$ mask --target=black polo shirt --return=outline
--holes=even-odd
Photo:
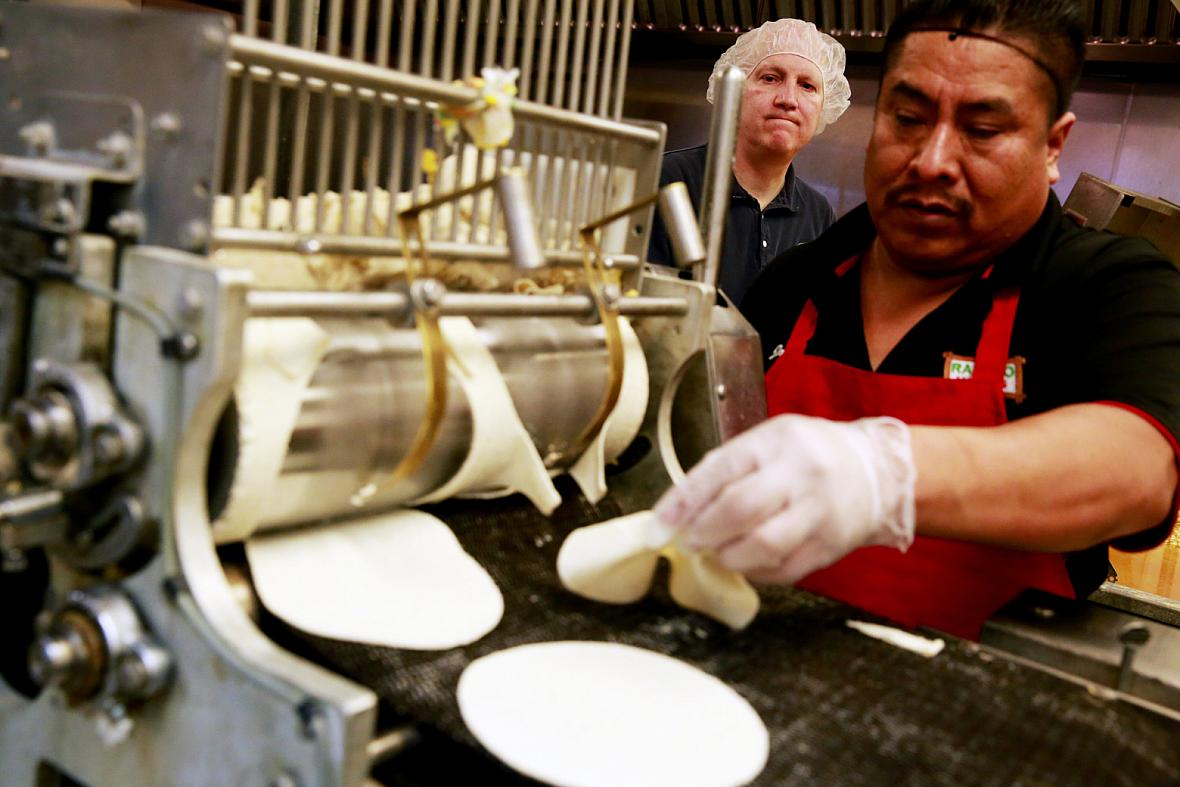
[[[1052,193],[1039,220],[1024,237],[993,261],[991,276],[972,279],[910,330],[877,368],[880,373],[942,377],[947,353],[973,358],[995,290],[1016,286],[1021,292],[1008,355],[1023,357],[1023,400],[1007,399],[1007,418],[1014,420],[1075,403],[1107,401],[1129,405],[1156,420],[1176,440],[1180,435],[1180,273],[1149,241],[1079,228],[1065,216]],[[876,231],[864,204],[848,214],[816,241],[794,248],[772,262],[750,290],[741,307],[760,335],[767,369],[786,340],[808,297],[816,306],[818,324],[805,352],[864,370],[870,369],[860,309],[859,276],[835,277],[834,269],[843,261],[868,249]],[[1078,595],[1088,595],[1106,576],[1106,546],[1066,556]],[[1166,538],[1173,524],[1169,521],[1115,543],[1119,548],[1148,549]]]
[[[752,281],[768,262],[794,245],[815,239],[833,223],[835,216],[831,206],[820,193],[797,177],[792,163],[787,172],[783,187],[763,211],[756,200],[731,177],[730,210],[726,221],[718,286],[733,303],[740,303]],[[702,145],[666,153],[662,162],[660,185],[681,181],[686,184],[695,210],[699,211],[704,182],[707,146]],[[663,265],[675,265],[670,239],[657,211],[653,225],[648,252],[648,260]]]

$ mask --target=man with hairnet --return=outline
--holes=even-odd
[[[797,177],[792,162],[799,151],[849,107],[850,88],[844,76],[845,56],[843,47],[831,37],[818,31],[813,23],[780,18],[742,35],[718,60],[709,79],[707,98],[712,103],[718,79],[734,65],[747,75],[735,150],[730,208],[726,223],[718,286],[734,304],[740,303],[750,284],[767,262],[792,246],[818,237],[834,220],[833,210],[821,194]],[[706,145],[666,153],[661,170],[660,185],[680,181],[686,183],[695,208],[699,209],[705,172]],[[652,262],[669,265],[674,263],[669,236],[657,214],[647,255]]]
[[[1080,228],[1065,215],[1050,186],[1059,179],[1058,161],[1076,117],[1067,108],[1081,71],[1086,31],[1082,13],[1071,0],[920,0],[907,6],[890,27],[865,168],[865,201],[812,243],[794,248],[767,266],[742,305],[763,338],[769,420],[713,451],[658,503],[656,512],[690,548],[714,552],[722,564],[757,581],[792,583],[900,622],[974,638],[998,608],[1030,588],[1069,598],[1091,594],[1106,577],[1108,545],[1141,550],[1163,542],[1176,520],[1177,456],[1180,434],[1180,274],[1149,241]]]

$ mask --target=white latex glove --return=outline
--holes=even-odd
[[[894,418],[871,418],[845,423],[797,415],[781,415],[758,425],[709,453],[690,473],[682,484],[668,491],[654,508],[659,519],[680,533],[681,540],[695,550],[714,550],[721,565],[760,582],[793,583],[865,545],[887,545],[905,551],[913,541],[915,522],[915,473],[908,426]]]

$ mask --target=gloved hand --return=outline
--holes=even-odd
[[[915,473],[908,426],[894,418],[868,418],[846,423],[798,415],[780,415],[756,426],[709,453],[689,474],[683,483],[667,492],[654,508],[657,517],[681,534],[683,542],[695,550],[714,550],[721,565],[759,582],[793,583],[864,545],[889,545],[905,551],[913,541],[915,524]]]

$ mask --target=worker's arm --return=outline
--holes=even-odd
[[[1146,529],[1159,523],[1170,513],[1178,478],[1172,445],[1155,427],[1135,412],[1102,404],[1077,404],[993,428],[913,427],[910,432],[917,477],[915,493],[917,532],[926,535],[1043,551],[1073,551]]]
[[[893,419],[866,419],[845,423],[794,415],[775,417],[710,453],[676,489],[668,491],[655,510],[692,548],[715,551],[723,565],[761,581],[793,582],[863,546],[884,545],[907,549],[915,533],[1041,551],[1071,551],[1152,527],[1167,517],[1178,478],[1170,442],[1143,417],[1111,405],[1074,405],[1000,427],[909,427]]]

